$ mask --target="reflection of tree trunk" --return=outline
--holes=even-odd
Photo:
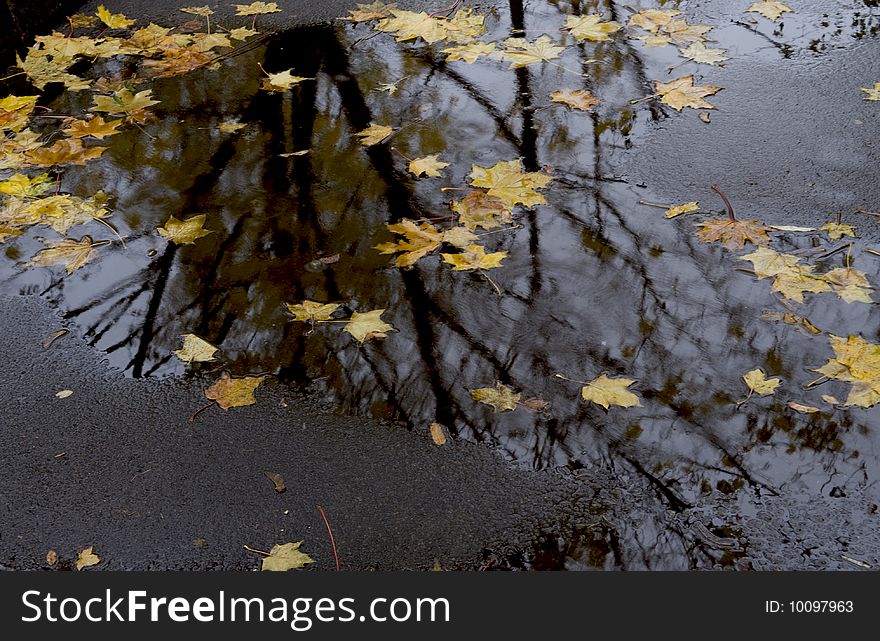
[[[177,247],[173,242],[169,242],[165,250],[157,262],[156,274],[152,286],[152,293],[144,321],[137,350],[131,362],[133,378],[141,378],[146,359],[155,333],[157,317],[161,307],[163,294],[167,284],[176,253]]]

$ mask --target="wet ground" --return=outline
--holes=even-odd
[[[858,89],[876,82],[880,12],[868,2],[811,2],[777,24],[742,11],[749,2],[673,2],[690,21],[715,25],[712,35],[731,57],[723,68],[681,63],[673,47],[649,48],[631,38],[580,44],[558,31],[566,16],[595,8],[542,1],[475,5],[487,15],[488,39],[547,33],[571,46],[557,62],[512,71],[499,61],[445,62],[435,48],[397,42],[364,26],[309,18],[220,66],[152,83],[158,120],[114,137],[102,159],[64,172],[61,191],[86,196],[101,188],[113,196],[113,224],[124,238],[74,274],[20,266],[41,247],[35,230],[4,244],[0,267],[4,327],[13,338],[2,349],[12,442],[3,464],[15,489],[5,495],[2,562],[13,567],[38,567],[49,546],[106,544],[113,567],[251,567],[242,543],[305,538],[330,559],[314,504],[326,506],[347,545],[347,567],[479,567],[676,569],[713,567],[855,569],[852,559],[878,564],[877,409],[831,407],[820,394],[846,397],[848,385],[834,382],[804,390],[831,353],[827,337],[761,318],[766,311],[798,313],[824,332],[878,338],[876,306],[815,294],[793,308],[745,272],[729,251],[697,241],[691,216],[670,221],[640,200],[722,207],[707,185],[718,182],[742,216],[776,224],[816,226],[840,214],[860,231],[849,258],[873,282],[880,280],[876,219],[855,209],[877,210],[877,108]],[[518,158],[528,171],[552,171],[546,206],[517,210],[514,228],[483,238],[489,248],[510,253],[491,279],[451,270],[435,254],[402,271],[373,247],[392,238],[385,225],[405,218],[447,218],[448,204],[472,168]],[[340,300],[352,312],[381,308],[398,332],[360,347],[337,328],[290,322],[283,303]],[[691,74],[722,89],[709,123],[640,98],[652,92],[651,82]],[[273,373],[255,407],[204,412],[192,426],[187,417],[203,403],[200,390],[224,368],[236,375]],[[642,407],[607,411],[579,399],[579,387],[553,375],[589,380],[603,372],[635,378]],[[498,413],[472,400],[469,390],[498,382],[550,403],[545,410]],[[210,234],[192,246],[169,245],[154,230],[169,218],[207,212]],[[222,365],[186,366],[170,354],[191,331],[221,348]],[[549,93],[564,87],[590,89],[601,103],[589,114],[549,106]],[[742,374],[756,366],[784,380],[776,396],[746,402]],[[284,94],[259,91],[260,66],[316,79]],[[450,164],[442,178],[413,179],[404,159],[435,153]],[[365,148],[351,135],[374,122],[400,127],[388,143]],[[775,247],[796,252],[829,243],[815,233],[776,233]],[[426,434],[431,421],[448,427],[452,446],[435,447]],[[277,468],[292,490],[276,497],[261,472]],[[70,93],[44,101],[57,114],[83,108]],[[599,3],[605,17],[626,23],[630,10],[621,3]],[[73,333],[44,352],[38,342],[61,324]],[[151,3],[151,17],[174,25],[173,3]],[[820,407],[816,414],[800,414],[785,406],[789,400]],[[229,117],[246,125],[233,135],[216,130]],[[824,259],[823,270],[844,265],[846,252]],[[98,63],[89,76],[113,73],[112,63]],[[62,387],[76,390],[68,400],[52,398]],[[337,254],[340,260],[326,266],[315,259]]]

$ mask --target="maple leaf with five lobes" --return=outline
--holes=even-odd
[[[671,219],[684,214],[695,212],[700,210],[699,202],[694,201],[693,201],[679,205],[674,205],[666,209],[665,218]]]
[[[275,92],[280,92],[285,91],[298,84],[304,81],[313,79],[292,74],[292,68],[285,71],[277,73],[270,73],[262,82],[261,88],[267,90]]]
[[[110,114],[127,114],[129,115],[140,112],[153,105],[159,104],[160,102],[152,99],[152,90],[145,90],[135,94],[127,88],[123,88],[110,96],[98,95],[94,96],[94,103],[91,110],[106,112]]]
[[[210,400],[216,401],[217,405],[225,410],[235,407],[247,406],[257,404],[253,393],[267,376],[232,378],[227,373],[223,373],[220,378],[211,386],[205,390],[204,394]]]
[[[196,362],[209,362],[217,359],[213,356],[219,349],[195,334],[186,334],[181,336],[185,341],[180,349],[173,352],[179,359],[187,363]]]
[[[400,253],[395,262],[397,267],[407,267],[411,266],[424,256],[438,248],[443,241],[443,234],[433,225],[427,222],[423,222],[419,226],[409,219],[398,223],[386,225],[389,231],[404,236],[404,240],[393,243],[384,243],[374,246],[381,254],[391,254]]]
[[[585,384],[581,390],[581,396],[586,401],[595,403],[608,410],[613,405],[627,408],[641,406],[639,397],[626,388],[635,383],[634,379],[622,377],[610,378],[604,373],[595,379]]]
[[[239,41],[243,41],[250,37],[260,34],[256,30],[245,27],[240,27],[229,30],[229,34],[232,39]]]
[[[622,28],[622,26],[614,22],[602,22],[602,16],[595,14],[584,16],[568,16],[566,23],[563,29],[569,31],[577,40],[602,41],[610,40],[609,36]]]
[[[480,190],[474,190],[467,193],[463,200],[453,201],[451,205],[454,212],[458,215],[460,224],[471,230],[481,227],[487,231],[501,226],[512,221],[510,210],[501,199]]]
[[[688,44],[694,42],[705,40],[705,34],[713,28],[708,25],[692,25],[681,19],[672,19],[659,30],[668,37],[673,42],[677,44]]]
[[[476,38],[484,34],[486,30],[484,24],[485,16],[479,14],[475,14],[472,9],[461,9],[449,19],[443,19],[445,28],[447,32],[445,39],[449,42],[462,44],[466,44],[472,41]]]
[[[758,221],[752,220],[711,219],[696,224],[702,228],[695,232],[700,241],[705,243],[718,242],[722,243],[725,248],[732,250],[742,249],[747,242],[757,245],[766,245],[771,241],[767,233],[773,229]]]
[[[19,96],[11,95],[0,99],[0,131],[7,130],[14,131],[18,131],[22,129],[29,119],[29,115],[35,107],[39,96]]]
[[[711,109],[715,109],[714,105],[703,99],[707,96],[713,95],[723,88],[710,85],[697,86],[693,85],[693,75],[688,75],[666,83],[655,81],[655,92],[660,96],[663,103],[680,112],[686,107]]]
[[[392,10],[396,8],[396,4],[388,4],[378,1],[368,4],[359,3],[356,9],[350,10],[350,15],[339,19],[357,23],[360,22],[365,22],[376,19],[380,19],[388,17]]]
[[[201,16],[206,18],[214,14],[214,12],[209,5],[206,5],[198,7],[186,7],[180,8],[180,11],[188,14]]]
[[[452,265],[455,271],[460,271],[481,269],[485,270],[500,267],[502,260],[508,256],[508,252],[504,252],[486,253],[484,247],[477,244],[471,244],[466,246],[462,252],[454,254],[440,253],[443,260]]]
[[[506,207],[511,208],[518,203],[528,207],[539,204],[547,204],[544,196],[536,191],[547,186],[552,180],[551,176],[541,172],[524,172],[520,159],[510,161],[500,161],[490,168],[473,165],[470,175],[473,186],[487,188],[488,195],[498,197]]]
[[[108,148],[99,146],[91,147],[85,147],[80,139],[63,139],[57,141],[51,146],[34,149],[25,153],[25,157],[28,164],[46,167],[64,164],[84,165],[90,160],[96,159],[104,153]]]
[[[92,197],[85,199],[65,194],[58,194],[33,200],[14,197],[0,213],[0,217],[6,223],[14,227],[37,224],[49,226],[59,233],[66,235],[71,227],[106,217],[110,213],[104,206],[107,202],[106,194],[99,191]]]
[[[100,5],[97,10],[97,16],[109,29],[123,29],[133,25],[136,21],[132,19],[127,19],[125,15],[121,14],[113,14],[102,5]]]
[[[476,401],[493,407],[493,411],[496,413],[515,410],[521,397],[520,393],[516,392],[511,388],[497,381],[495,387],[482,388],[478,388],[470,390],[471,397]]]
[[[409,171],[419,178],[423,174],[429,177],[438,177],[441,175],[439,170],[448,167],[449,163],[438,160],[438,154],[434,154],[411,160],[408,166]]]
[[[89,120],[76,119],[69,123],[63,132],[72,138],[79,138],[90,137],[101,139],[119,133],[117,129],[122,124],[122,120],[106,121],[102,116],[98,115]]]
[[[767,18],[774,21],[778,19],[783,13],[790,12],[794,12],[791,8],[781,2],[775,1],[763,1],[759,2],[755,2],[749,6],[746,12],[758,13]]]
[[[817,293],[831,291],[831,287],[823,276],[815,274],[811,266],[797,265],[778,273],[771,289],[796,302],[804,302],[803,296],[804,292]]]
[[[483,56],[490,56],[498,52],[495,43],[490,43],[478,41],[474,41],[469,43],[448,48],[442,50],[442,52],[447,54],[446,60],[449,62],[454,61],[463,61],[469,64],[473,63],[479,58]]]
[[[759,247],[753,252],[738,258],[753,263],[753,270],[759,279],[774,277],[780,274],[788,271],[798,265],[800,259],[796,256],[777,252],[767,247]]]
[[[845,236],[856,238],[855,227],[851,225],[834,222],[828,222],[819,227],[819,230],[827,231],[830,239],[833,240],[837,240]]]
[[[672,9],[646,9],[633,14],[629,20],[629,24],[639,27],[653,33],[663,26],[669,23],[675,16],[680,15],[680,11]]]
[[[48,247],[38,252],[30,262],[25,263],[29,266],[48,266],[61,265],[65,266],[68,276],[91,260],[95,248],[106,243],[93,243],[91,236],[83,236],[79,241],[67,238],[57,241],[43,241]]]
[[[24,70],[30,82],[39,89],[44,89],[47,83],[63,83],[67,88],[73,91],[78,91],[88,88],[91,84],[91,80],[85,80],[66,71],[74,61],[72,58],[54,58],[44,55],[36,48],[40,45],[35,45],[28,53],[24,61],[16,54],[16,66]]]
[[[316,562],[311,557],[298,550],[304,541],[299,541],[278,545],[274,545],[267,556],[262,559],[261,571],[286,571],[294,569],[301,569],[306,565]]]
[[[343,331],[347,332],[362,344],[373,339],[386,338],[388,332],[397,330],[391,325],[381,320],[381,316],[385,309],[378,309],[363,313],[354,312],[351,317],[348,323],[344,326]]]
[[[564,104],[574,109],[585,111],[589,111],[595,106],[599,104],[599,100],[588,91],[580,89],[575,90],[569,89],[564,89],[553,92],[550,97],[552,102]]]
[[[880,82],[876,82],[872,88],[866,88],[862,87],[861,90],[867,94],[864,98],[867,101],[880,101]]]
[[[869,294],[874,291],[864,272],[850,268],[837,268],[824,274],[823,278],[830,286],[832,291],[847,303],[857,302],[874,303]]]
[[[287,309],[293,316],[293,320],[298,321],[306,321],[313,322],[332,320],[332,315],[341,305],[337,303],[322,303],[309,300],[305,300],[301,303],[297,304],[286,304]]]
[[[48,173],[43,173],[31,178],[23,174],[17,173],[0,182],[0,193],[18,197],[35,197],[40,195],[52,188],[53,180]]]
[[[393,17],[382,18],[374,28],[379,31],[393,33],[397,41],[401,42],[421,38],[430,45],[446,38],[448,34],[444,20],[435,18],[424,12],[414,12],[403,10],[394,9],[389,11]]]
[[[782,381],[778,378],[767,378],[765,372],[759,367],[748,372],[741,377],[751,392],[763,396],[772,394]]]
[[[528,42],[525,38],[509,38],[503,42],[505,49],[500,53],[503,60],[511,62],[511,68],[521,68],[533,64],[549,61],[558,58],[565,46],[555,46],[548,35],[542,35],[532,42]]]
[[[691,43],[688,47],[680,49],[680,54],[684,57],[698,63],[714,65],[729,59],[725,54],[726,49],[720,48],[707,48],[703,42],[699,41]]]
[[[391,127],[372,123],[369,127],[355,134],[357,137],[361,138],[361,144],[365,146],[371,146],[380,143],[391,135],[395,130]]]
[[[94,546],[89,546],[81,551],[78,555],[76,562],[76,567],[78,571],[86,567],[94,566],[100,563],[100,558],[94,551]]]
[[[463,249],[478,240],[478,236],[464,226],[457,226],[448,230],[443,233],[443,242],[447,243],[459,248]]]
[[[668,45],[673,41],[667,36],[656,34],[648,34],[650,35],[638,37],[648,46],[651,47],[659,47]]]
[[[186,244],[194,244],[196,240],[214,232],[213,231],[202,229],[206,220],[206,214],[198,214],[181,221],[172,215],[165,224],[164,227],[157,228],[158,233],[163,237],[179,245]]]
[[[835,357],[828,360],[826,364],[814,371],[832,379],[853,383],[853,386],[844,405],[851,406],[871,407],[880,400],[880,345],[867,342],[860,336],[850,336],[846,338],[830,335],[829,338]]]
[[[236,16],[252,16],[273,13],[282,11],[276,2],[267,3],[258,1],[245,5],[236,4],[232,6],[236,7]]]

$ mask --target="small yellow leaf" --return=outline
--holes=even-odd
[[[420,226],[409,220],[405,220],[400,223],[387,225],[388,230],[405,238],[394,243],[382,243],[374,247],[382,254],[400,254],[396,259],[395,264],[399,267],[409,267],[428,254],[438,248],[444,239],[444,235],[434,226],[427,222],[422,222]]]
[[[646,9],[633,14],[630,18],[629,24],[639,27],[653,33],[663,26],[669,23],[675,16],[680,15],[680,11],[672,9]]]
[[[766,247],[758,247],[754,252],[738,257],[741,260],[752,262],[755,275],[760,279],[772,277],[776,276],[781,273],[787,272],[798,264],[800,259],[793,255],[780,253]]]
[[[229,34],[232,39],[239,41],[243,41],[260,33],[256,30],[245,27],[240,27],[229,30]]]
[[[622,377],[616,378],[609,378],[605,373],[582,387],[581,392],[582,398],[586,401],[592,401],[608,410],[612,404],[625,408],[641,406],[638,396],[626,388],[635,383],[634,379]]]
[[[135,23],[135,20],[131,19],[127,19],[125,15],[121,14],[113,14],[106,9],[104,5],[100,5],[97,10],[97,16],[109,29],[123,29],[128,27]]]
[[[449,163],[439,161],[437,153],[423,157],[417,158],[409,162],[408,168],[417,178],[423,174],[430,177],[438,177],[441,175],[439,170],[449,166]]]
[[[565,47],[554,45],[548,35],[542,35],[534,41],[530,42],[523,38],[509,38],[503,42],[505,48],[501,54],[503,60],[511,62],[511,68],[521,68],[529,65],[548,61],[558,58]]]
[[[256,401],[253,393],[267,376],[232,378],[225,373],[214,384],[205,390],[205,395],[208,399],[216,401],[217,405],[225,410],[235,407],[254,405]]]
[[[305,300],[301,303],[297,304],[286,304],[287,309],[293,316],[293,320],[298,321],[306,321],[311,322],[332,320],[332,314],[342,305],[336,303],[322,303],[309,300]]]
[[[767,378],[762,369],[756,368],[743,375],[742,378],[750,390],[755,393],[761,395],[772,395],[782,380],[778,378]]]
[[[755,2],[749,6],[746,12],[751,12],[758,13],[767,18],[774,21],[778,19],[783,13],[793,11],[791,8],[781,2],[775,1],[762,1],[758,2]]]
[[[218,126],[218,130],[223,133],[227,133],[229,134],[234,133],[240,130],[246,126],[246,123],[241,123],[235,120],[226,120],[221,122]]]
[[[880,82],[876,82],[872,88],[859,88],[867,95],[863,98],[867,101],[880,101]]]
[[[207,362],[216,360],[213,355],[219,349],[194,334],[186,334],[181,336],[184,340],[182,348],[173,352],[179,359],[185,362]]]
[[[101,560],[97,554],[93,550],[93,546],[84,549],[80,552],[76,561],[76,566],[77,570],[81,570],[86,567],[90,567],[99,564]]]
[[[457,226],[445,231],[442,236],[442,241],[463,249],[478,240],[478,236],[466,227],[462,226]]]
[[[442,446],[446,444],[447,440],[445,429],[443,426],[433,421],[430,425],[430,433],[433,443],[438,446]]]
[[[395,4],[386,4],[377,0],[369,4],[357,4],[358,9],[350,10],[350,15],[339,19],[358,23],[372,20],[385,18],[390,15],[391,10],[395,8]]]
[[[803,293],[807,292],[816,293],[826,292],[832,290],[829,284],[822,275],[813,274],[813,266],[796,265],[778,273],[771,289],[783,294],[787,298],[799,302],[804,302]]]
[[[470,391],[472,398],[481,403],[491,406],[496,413],[515,410],[518,403],[522,395],[500,382],[496,382],[495,388],[477,388]]]
[[[203,229],[206,218],[206,214],[199,214],[190,217],[184,220],[179,220],[172,215],[163,227],[157,228],[158,233],[163,237],[177,244],[194,244],[197,239],[213,233],[213,231]]]
[[[707,48],[703,42],[698,41],[690,44],[688,47],[680,49],[680,54],[684,57],[698,63],[714,65],[729,59],[725,54],[726,50],[721,48]]]
[[[486,253],[484,247],[476,244],[469,244],[461,253],[453,254],[440,253],[446,263],[452,264],[455,271],[496,268],[501,266],[501,261],[508,256],[508,252],[504,252]]]
[[[247,16],[267,14],[281,11],[280,7],[274,2],[268,3],[260,1],[245,5],[236,4],[231,6],[236,7],[236,16]]]
[[[614,22],[602,22],[602,16],[595,14],[583,16],[567,16],[566,24],[563,29],[569,31],[577,40],[602,41],[610,40],[610,35],[620,30],[622,26]]]
[[[64,164],[84,165],[89,161],[99,157],[109,148],[100,146],[90,147],[85,147],[80,139],[62,139],[47,147],[41,147],[25,152],[25,158],[29,164],[38,166],[47,167]]]
[[[262,89],[275,92],[283,92],[300,83],[309,80],[315,79],[292,74],[293,68],[277,73],[270,73],[263,79],[261,87]]]
[[[585,111],[589,111],[595,106],[599,104],[599,100],[592,95],[589,91],[579,89],[575,90],[569,89],[564,89],[552,93],[550,97],[552,102],[565,104],[574,109]]]
[[[208,17],[214,14],[214,12],[209,5],[205,5],[198,7],[186,7],[180,8],[180,11],[188,14],[201,16],[204,17]]]
[[[132,115],[138,113],[142,113],[146,108],[160,103],[152,98],[152,90],[145,90],[135,94],[127,88],[123,88],[116,92],[111,96],[97,95],[93,97],[94,103],[91,110],[96,111],[101,111],[113,114],[125,114]]]
[[[380,143],[393,133],[393,129],[394,128],[382,125],[372,124],[369,127],[355,134],[357,137],[361,138],[361,144],[365,146],[371,146]]]
[[[262,561],[261,571],[286,571],[294,569],[301,569],[306,565],[316,562],[311,557],[298,550],[304,541],[299,541],[278,545],[274,545],[268,556],[264,557]]]
[[[522,204],[527,207],[539,204],[546,204],[545,197],[536,190],[545,187],[552,181],[552,177],[542,172],[524,172],[520,160],[500,161],[490,168],[485,168],[473,164],[470,176],[473,186],[487,188],[489,196],[497,196],[508,209],[517,204]]]
[[[470,64],[476,62],[480,57],[493,55],[498,52],[494,43],[490,43],[479,41],[472,42],[448,48],[442,50],[442,52],[447,54],[446,60],[449,62],[456,61],[462,61]]]
[[[692,201],[687,203],[672,206],[666,209],[665,218],[671,219],[684,214],[700,210],[699,202]]]
[[[850,268],[836,268],[823,275],[824,279],[831,286],[831,290],[847,303],[857,302],[874,303],[869,294],[874,291],[864,272]]]
[[[354,337],[358,342],[363,343],[379,338],[386,338],[389,331],[396,331],[393,326],[381,320],[381,316],[385,309],[379,309],[363,313],[354,312],[349,322],[345,325],[343,329]]]
[[[831,240],[837,240],[843,237],[856,237],[855,231],[855,227],[851,225],[834,222],[828,222],[819,227],[819,230],[827,231],[828,235]]]
[[[686,107],[697,109],[715,109],[714,105],[703,99],[707,96],[712,95],[723,89],[721,87],[709,85],[697,86],[693,85],[693,75],[688,75],[666,83],[655,81],[655,92],[661,96],[661,101],[680,112]]]

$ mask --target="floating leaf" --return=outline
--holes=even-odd
[[[715,109],[714,105],[704,100],[706,96],[713,95],[723,88],[710,85],[697,86],[693,85],[693,75],[688,75],[666,83],[655,81],[655,92],[661,96],[661,101],[680,112],[686,107],[697,109]]]
[[[749,6],[746,12],[751,12],[758,13],[767,18],[774,21],[778,19],[783,13],[793,11],[791,8],[781,2],[775,1],[763,1],[759,2],[755,2]]]
[[[103,117],[99,115],[89,120],[84,120],[76,119],[69,123],[63,132],[72,138],[76,138],[91,137],[101,139],[119,133],[117,129],[122,124],[122,120],[109,121],[105,121]]]
[[[464,226],[457,226],[443,232],[442,241],[463,249],[478,240],[478,236]]]
[[[742,249],[747,242],[757,245],[765,245],[770,242],[770,238],[766,233],[773,230],[760,222],[752,220],[734,221],[727,219],[711,219],[696,224],[703,228],[695,232],[700,241],[705,243],[718,242],[722,243],[727,249],[734,250]]]
[[[252,16],[273,13],[281,11],[280,7],[274,2],[268,3],[260,1],[245,5],[234,4],[232,6],[236,7],[236,16]]]
[[[833,379],[853,383],[850,393],[844,405],[853,406],[869,407],[880,401],[880,345],[867,342],[860,336],[850,336],[846,338],[830,335],[829,339],[836,358],[829,359],[827,363],[815,371]]]
[[[847,303],[857,302],[874,303],[869,294],[874,291],[869,282],[864,272],[850,268],[836,268],[823,275],[824,279],[830,286],[832,291]]]
[[[221,122],[218,126],[218,130],[223,133],[229,133],[227,134],[235,133],[240,130],[247,125],[234,120],[226,120]]]
[[[26,175],[17,173],[4,180],[0,181],[0,193],[17,197],[35,197],[41,195],[53,187],[54,179],[50,178],[48,173],[43,173],[31,178]]]
[[[94,96],[93,111],[101,111],[113,114],[142,114],[145,109],[160,102],[152,99],[152,90],[145,90],[135,94],[127,88],[123,88],[110,96],[98,95]]]
[[[245,27],[240,27],[229,30],[229,34],[232,39],[239,41],[243,41],[260,33],[256,30]]]
[[[481,269],[491,269],[501,266],[501,261],[508,256],[508,252],[486,253],[484,247],[476,244],[470,244],[464,248],[463,252],[455,254],[449,254],[441,253],[441,257],[448,263],[452,265],[455,271],[459,271]]]
[[[47,147],[41,147],[25,152],[26,163],[33,165],[47,167],[64,164],[84,165],[89,161],[99,157],[109,148],[100,146],[90,147],[85,147],[80,139],[62,139]]]
[[[270,551],[269,555],[262,559],[261,571],[286,571],[294,569],[301,569],[306,565],[316,562],[312,558],[298,550],[304,541],[298,541],[274,546]]]
[[[776,276],[781,273],[788,271],[799,263],[799,258],[793,255],[780,253],[766,247],[759,247],[754,252],[739,257],[740,260],[752,262],[756,276],[760,279],[772,277]]]
[[[48,83],[63,83],[69,90],[78,91],[88,88],[91,84],[91,80],[85,80],[75,75],[68,73],[67,69],[73,64],[74,60],[70,57],[62,57],[56,58],[46,55],[39,49],[39,45],[35,45],[28,52],[24,60],[16,55],[16,66],[24,70],[29,80],[33,85],[42,90]]]
[[[762,369],[756,368],[743,375],[742,378],[750,391],[759,395],[772,395],[782,380],[778,378],[767,378]]]
[[[423,174],[430,177],[438,177],[441,175],[439,170],[449,166],[449,163],[439,161],[437,153],[430,155],[415,159],[409,162],[408,168],[417,178]]]
[[[680,15],[680,11],[672,9],[645,9],[634,14],[630,17],[629,24],[639,27],[653,33],[670,22],[675,16]]]
[[[358,4],[356,9],[350,11],[350,15],[340,19],[357,23],[364,22],[376,19],[380,19],[388,17],[390,13],[396,6],[395,4],[386,4],[379,1],[368,4]]]
[[[76,561],[76,566],[77,570],[81,570],[86,567],[90,567],[99,564],[101,560],[98,555],[94,551],[94,546],[89,546],[80,552]]]
[[[121,14],[113,14],[102,5],[100,5],[97,10],[97,16],[109,29],[123,29],[128,27],[135,23],[135,20],[131,19],[127,19],[125,15]]]
[[[223,373],[220,378],[211,386],[205,390],[204,394],[208,399],[216,401],[217,405],[225,410],[235,407],[254,405],[256,401],[253,393],[267,376],[231,378],[227,373]]]
[[[512,221],[511,214],[509,209],[500,198],[479,190],[474,190],[467,193],[463,199],[452,202],[452,210],[458,215],[460,223],[468,229],[473,230],[479,226],[486,230],[490,230]]]
[[[490,43],[479,41],[474,41],[469,43],[448,48],[442,50],[442,52],[447,54],[446,60],[449,62],[456,61],[463,61],[469,64],[474,63],[478,58],[491,55],[497,53],[497,49],[494,43]]]
[[[819,230],[827,231],[830,239],[833,240],[837,240],[844,237],[856,237],[855,231],[855,227],[851,225],[834,222],[828,222],[819,227]]]
[[[552,181],[552,177],[542,172],[524,172],[520,160],[500,161],[490,168],[485,168],[473,164],[470,176],[473,186],[478,187],[488,188],[488,195],[498,197],[506,207],[511,208],[518,203],[528,207],[539,204],[546,204],[545,197],[535,190],[545,187]]]
[[[393,326],[381,320],[381,316],[385,309],[379,309],[363,313],[354,312],[349,322],[345,325],[343,329],[355,337],[358,342],[363,343],[379,338],[386,338],[388,332],[395,331]]]
[[[361,144],[365,146],[371,146],[380,143],[393,133],[393,128],[387,126],[375,124],[371,124],[369,127],[355,134],[357,137],[361,138]]]
[[[703,41],[706,33],[713,28],[708,25],[693,25],[689,24],[684,20],[675,18],[671,20],[661,27],[661,32],[667,36],[673,42],[679,45],[688,44],[692,42]]]
[[[588,91],[582,90],[563,89],[552,93],[550,97],[552,102],[565,104],[574,109],[585,111],[589,111],[595,106],[599,104],[599,100]]]
[[[264,78],[262,82],[261,88],[265,90],[276,92],[283,92],[304,81],[313,79],[292,74],[292,68],[282,72],[266,74],[268,77]]]
[[[337,303],[321,303],[309,300],[305,300],[301,303],[297,304],[286,304],[287,309],[293,316],[293,320],[314,322],[332,320],[332,315],[341,305]]]
[[[582,16],[567,16],[566,24],[563,29],[569,31],[577,40],[602,41],[610,40],[609,36],[622,28],[622,26],[614,22],[603,22],[601,16],[596,14]]]
[[[511,62],[511,68],[521,68],[529,65],[548,61],[558,58],[565,47],[554,45],[548,35],[541,35],[532,43],[523,38],[509,38],[504,41],[504,49],[501,54],[503,60]]]
[[[665,218],[671,219],[684,214],[700,210],[699,202],[692,201],[687,203],[672,206],[666,209]]]
[[[582,398],[586,401],[592,401],[608,410],[612,404],[625,408],[641,406],[638,396],[626,388],[635,383],[634,379],[622,377],[616,378],[609,378],[605,373],[585,385],[581,389]]]
[[[477,388],[470,391],[472,398],[481,403],[491,406],[496,413],[515,410],[518,403],[522,395],[500,382],[496,382],[495,388]]]
[[[391,224],[387,226],[390,232],[404,236],[404,240],[393,243],[383,243],[374,247],[382,254],[400,254],[396,259],[395,264],[399,267],[407,267],[411,266],[424,256],[438,248],[443,241],[443,234],[438,229],[428,222],[422,222],[420,226],[409,220],[405,220],[400,223]]]
[[[64,265],[68,275],[85,265],[93,256],[93,252],[96,245],[89,236],[83,236],[79,241],[68,238],[56,241],[43,241],[48,247],[38,252],[28,264],[30,266],[45,266]]]
[[[198,239],[214,232],[202,228],[206,220],[206,214],[199,214],[190,217],[184,220],[180,220],[172,215],[165,224],[164,227],[157,228],[158,233],[163,237],[177,244],[193,244]]]
[[[2,217],[10,226],[45,225],[50,227],[61,234],[67,234],[70,228],[96,219],[102,219],[109,215],[109,211],[104,207],[107,201],[106,193],[98,192],[93,196],[85,199],[65,194],[59,194],[37,199],[24,199],[12,198],[2,212]]]
[[[415,12],[389,8],[389,12],[394,17],[386,17],[380,20],[375,29],[383,32],[394,33],[397,41],[401,42],[420,38],[429,44],[443,40],[466,43],[477,37],[485,32],[484,21],[484,16],[478,15],[467,9],[459,10],[453,18],[449,19],[439,16],[433,16],[423,12]]]
[[[807,405],[792,401],[789,401],[787,404],[790,408],[800,413],[811,414],[820,412],[820,409],[812,406]]]
[[[796,265],[784,271],[779,272],[772,286],[772,290],[781,293],[786,297],[797,302],[803,302],[803,292],[819,293],[832,290],[828,282],[821,276],[813,273],[813,268],[808,266]]]
[[[680,54],[684,57],[692,60],[698,63],[713,65],[730,59],[724,55],[727,49],[719,48],[707,48],[703,42],[699,41],[691,44],[688,47],[680,49]]]
[[[216,360],[213,356],[219,349],[194,334],[186,334],[181,336],[184,340],[182,348],[173,352],[179,359],[187,363],[196,362],[208,362]]]

